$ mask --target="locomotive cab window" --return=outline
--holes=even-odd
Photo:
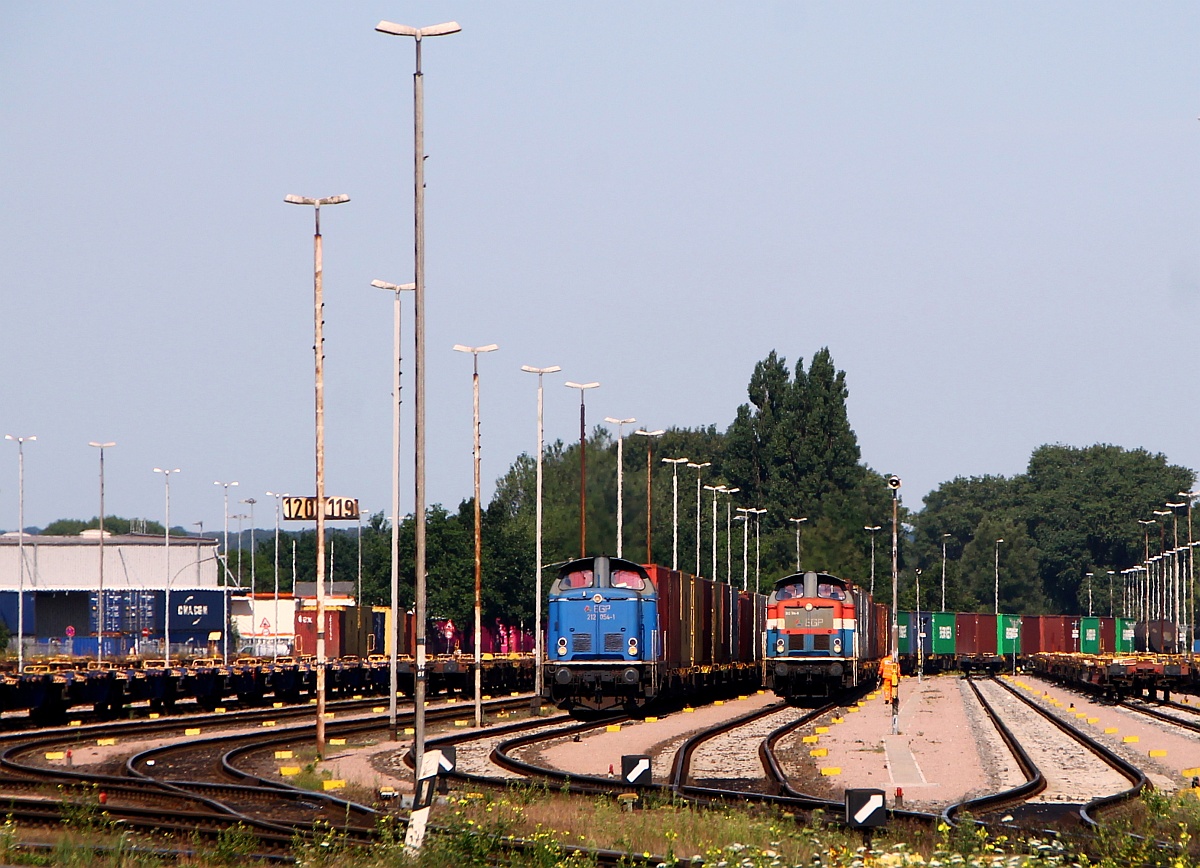
[[[614,570],[610,576],[610,586],[614,588],[620,588],[638,591],[646,590],[646,580],[638,573],[631,570]]]
[[[828,583],[819,583],[817,597],[822,598],[842,601],[846,599],[844,590],[839,586]]]
[[[556,586],[553,590],[557,592],[588,588],[594,587],[594,575],[592,570],[578,570],[559,577],[556,581]]]
[[[801,584],[788,584],[777,588],[774,593],[775,600],[783,600],[803,597],[803,588]]]

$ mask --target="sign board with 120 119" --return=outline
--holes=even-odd
[[[312,496],[306,497],[283,497],[283,516],[285,520],[316,521],[316,498]],[[325,520],[357,520],[360,514],[357,498],[326,496],[325,501]]]

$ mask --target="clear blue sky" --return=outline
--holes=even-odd
[[[729,425],[754,364],[775,348],[791,362],[827,345],[848,376],[851,419],[871,467],[903,476],[908,505],[954,475],[1016,474],[1042,442],[1140,446],[1200,468],[1196,357],[1200,178],[1200,8],[1192,3],[566,3],[8,3],[0,6],[0,232],[5,247],[0,325],[0,433],[39,436],[26,452],[26,523],[97,514],[97,460],[88,440],[116,440],[107,458],[108,512],[162,519],[163,485],[153,466],[181,467],[172,484],[172,524],[222,524],[220,480],[239,480],[238,497],[258,497],[257,525],[273,522],[265,490],[312,492],[311,211],[283,204],[283,195],[350,194],[353,202],[324,211],[329,490],[384,510],[389,500],[391,298],[368,283],[412,279],[411,41],[373,32],[379,18],[421,25],[457,18],[463,33],[426,42],[430,433],[430,501],[455,505],[471,488],[471,362],[451,345],[499,343],[500,351],[482,359],[484,478],[489,484],[535,442],[535,381],[520,365],[564,367],[547,385],[547,437],[576,437],[578,401],[562,380],[602,382],[589,396],[589,420],[632,416],[651,427]],[[16,527],[16,446],[0,453],[0,527]],[[405,388],[405,447],[411,447],[411,389]]]

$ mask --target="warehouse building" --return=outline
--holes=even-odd
[[[201,537],[172,537],[167,547],[162,536],[141,534],[116,535],[90,530],[74,536],[24,535],[23,547],[18,532],[0,535],[0,619],[11,635],[10,650],[14,649],[19,620],[18,589],[23,586],[24,649],[27,657],[48,654],[95,657],[102,632],[105,658],[137,654],[160,657],[163,653],[164,612],[169,612],[172,657],[204,653],[222,645],[226,629],[226,580],[235,581],[222,565],[216,539]],[[101,552],[103,557],[104,626],[100,631]],[[24,574],[22,583],[19,554],[24,549]]]

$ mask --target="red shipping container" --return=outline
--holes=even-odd
[[[1075,624],[1075,619],[1069,616],[1049,615],[1023,617],[1021,625],[1021,651],[1026,654],[1047,653],[1063,653],[1075,651],[1077,646],[1072,634]]]
[[[315,608],[298,608],[295,618],[295,635],[296,653],[300,655],[316,655],[317,649],[316,612]],[[341,629],[343,612],[339,609],[326,609],[324,613],[325,617],[325,655],[327,659],[342,656],[342,633]]]
[[[961,656],[997,656],[996,615],[990,614],[957,613],[956,618],[956,653]]]
[[[1116,627],[1115,618],[1111,617],[1100,617],[1101,646],[1102,653],[1113,653],[1116,648]]]

